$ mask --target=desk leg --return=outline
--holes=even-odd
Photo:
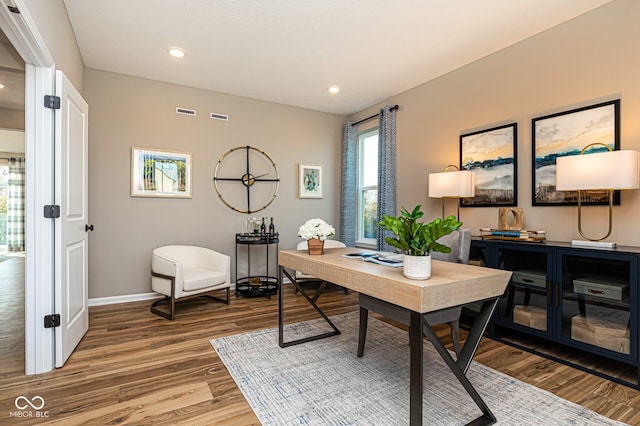
[[[279,346],[282,348],[320,339],[341,334],[339,330],[316,304],[316,298],[311,298],[307,293],[287,271],[281,266],[279,266],[278,281],[279,279],[279,306],[278,310]],[[284,313],[283,278],[283,274],[287,276],[292,283],[305,298],[307,301],[320,315],[329,325],[333,330],[332,332],[325,333],[295,340],[284,342]]]
[[[436,350],[473,400],[484,415],[469,423],[475,425],[490,425],[496,423],[496,418],[477,392],[466,376],[467,371],[470,365],[472,359],[476,352],[482,337],[499,299],[497,298],[484,301],[479,314],[474,322],[463,347],[458,357],[455,361],[451,355],[437,337],[430,324],[426,323],[422,330]]]
[[[423,316],[420,312],[410,311],[410,326],[409,330],[410,352],[410,425],[422,425],[423,409],[423,336],[422,332],[423,326]]]
[[[284,348],[284,319],[283,304],[284,300],[283,291],[283,272],[284,268],[280,266],[278,268],[278,314],[279,346]]]

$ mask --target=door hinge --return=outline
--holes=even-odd
[[[59,327],[60,325],[60,314],[53,314],[49,315],[44,316],[44,328],[52,328]]]
[[[60,97],[51,95],[45,95],[44,100],[44,104],[45,108],[54,109],[60,109]]]
[[[45,205],[44,208],[44,217],[47,218],[55,219],[56,218],[60,218],[60,206],[56,205]]]

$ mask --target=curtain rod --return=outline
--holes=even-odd
[[[357,125],[370,120],[379,116],[381,114],[379,113],[363,119],[351,124],[353,126]],[[396,110],[400,107],[397,105],[395,105],[390,108],[390,111]]]

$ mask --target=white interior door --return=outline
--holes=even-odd
[[[88,154],[88,105],[76,89],[61,71],[56,71],[56,94],[60,99],[60,109],[55,112],[55,165],[55,198],[60,207],[60,219],[56,219],[55,236],[56,254],[55,311],[60,314],[60,326],[55,328],[55,367],[62,367],[88,329],[88,231],[88,174],[87,170]]]

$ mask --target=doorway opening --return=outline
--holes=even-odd
[[[25,250],[24,234],[25,224],[25,188],[24,184],[25,158],[25,63],[6,36],[0,29],[0,310],[7,320],[0,336],[0,373],[4,375],[14,372],[24,374],[25,366]]]

